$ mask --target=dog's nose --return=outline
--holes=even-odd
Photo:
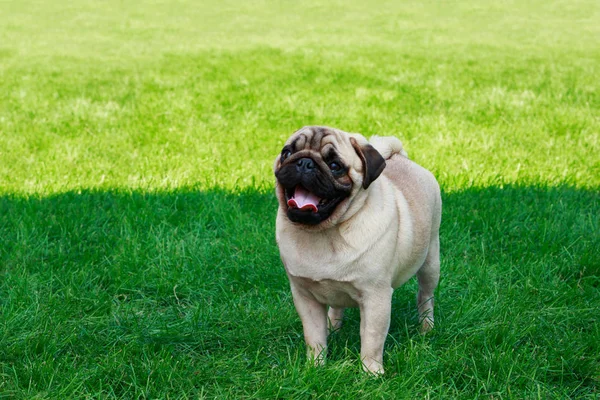
[[[315,164],[313,160],[309,158],[302,158],[297,161],[297,170],[302,173],[306,173],[311,172],[315,168]]]

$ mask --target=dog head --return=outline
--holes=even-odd
[[[385,159],[368,142],[362,135],[348,133],[328,127],[309,126],[296,131],[286,142],[280,154],[275,161],[274,170],[277,181],[276,191],[281,209],[286,212],[287,218],[292,222],[306,225],[331,226],[336,224],[345,213],[356,196],[367,188],[381,173],[385,166]]]

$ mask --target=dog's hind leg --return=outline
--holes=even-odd
[[[328,325],[330,333],[337,330],[341,328],[344,312],[344,308],[338,308],[330,307],[328,311]]]
[[[417,272],[417,276],[419,288],[417,298],[417,303],[419,316],[419,320],[421,325],[421,333],[426,333],[432,329],[434,325],[434,292],[438,284],[440,275],[439,239],[439,236],[435,235],[432,239],[429,248],[424,264]]]

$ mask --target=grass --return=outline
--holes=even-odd
[[[0,398],[406,398],[597,398],[600,394],[600,213],[600,160],[599,5],[594,1],[518,2],[360,2],[202,2],[97,2],[80,0],[72,3],[23,1],[0,4]],[[321,369],[305,366],[303,336],[275,244],[272,162],[287,135],[306,124],[323,124],[366,134],[394,134],[402,139],[411,157],[434,172],[443,189],[442,278],[437,294],[437,329],[425,338],[417,334],[416,283],[410,282],[394,294],[394,316],[385,351],[386,376],[374,379],[359,372],[358,311],[349,311],[344,328],[332,336],[329,363]]]

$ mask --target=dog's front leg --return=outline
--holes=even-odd
[[[364,371],[376,374],[384,374],[383,361],[383,353],[384,343],[389,329],[391,316],[391,301],[393,289],[384,288],[372,293],[365,294],[360,305],[360,317],[361,357]]]
[[[316,365],[321,365],[324,363],[327,349],[327,306],[320,303],[308,292],[298,287],[292,282],[291,286],[294,304],[302,322],[304,333],[305,342],[307,347],[307,358]]]

